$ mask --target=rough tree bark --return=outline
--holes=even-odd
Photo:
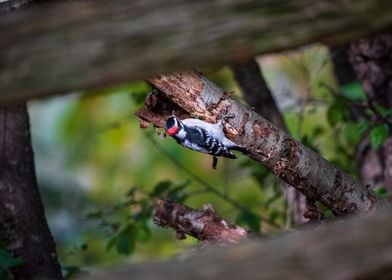
[[[15,107],[6,107],[0,108],[0,225],[0,241],[15,256],[20,257],[23,261],[22,265],[14,268],[12,272],[16,279],[62,279],[60,267],[57,260],[55,244],[49,230],[46,220],[36,181],[33,156],[29,130],[29,122],[26,105]]]
[[[343,223],[338,222],[298,233],[291,233],[260,242],[254,242],[216,249],[194,253],[190,257],[162,262],[152,262],[141,264],[136,264],[104,274],[93,279],[114,279],[118,280],[129,279],[130,275],[136,279],[152,280],[157,279],[223,279],[227,280],[236,279],[257,279],[280,280],[284,279],[297,280],[323,280],[327,279],[342,280],[383,280],[392,279],[392,244],[391,240],[392,232],[392,213],[388,211],[370,217],[349,219]]]
[[[162,227],[173,227],[176,231],[177,239],[186,239],[185,235],[189,235],[194,237],[198,240],[203,242],[203,244],[208,245],[218,243],[236,243],[243,239],[248,237],[247,231],[242,227],[232,224],[226,220],[219,217],[212,207],[209,205],[205,205],[202,210],[196,210],[175,202],[161,199],[157,201],[156,205],[154,209],[153,218],[154,223]]]
[[[287,132],[287,128],[282,115],[266,82],[260,67],[256,60],[253,58],[242,64],[232,64],[231,68],[234,74],[236,80],[242,89],[244,98],[248,105],[253,108],[255,112],[262,116],[283,131]],[[303,215],[306,208],[306,201],[304,196],[294,188],[282,182],[282,186],[286,197],[288,207],[287,211],[288,223],[290,225],[293,218],[296,224],[302,224],[306,221]]]
[[[30,98],[109,84],[185,68],[220,65],[250,58],[260,54],[294,47],[318,41],[329,44],[343,43],[367,34],[390,27],[392,23],[392,2],[388,0],[333,0],[329,1],[317,0],[293,0],[277,1],[273,0],[253,1],[189,1],[183,0],[157,1],[142,1],[112,0],[109,6],[106,1],[73,1],[69,4],[61,4],[46,8],[36,8],[7,15],[0,20],[0,97],[2,101]]]
[[[194,71],[188,71],[153,77],[147,80],[158,89],[175,104],[182,109],[181,113],[187,112],[208,122],[215,123],[222,114],[234,114],[235,117],[224,123],[227,136],[237,143],[246,147],[249,151],[249,157],[261,163],[274,173],[277,177],[296,188],[311,201],[319,201],[328,207],[337,215],[342,215],[360,212],[366,212],[372,209],[388,205],[386,201],[377,199],[365,186],[330,163],[308,148],[302,145],[257,114],[248,107],[234,100],[200,74]],[[159,100],[159,94],[148,98],[150,110],[147,108],[136,113],[143,121],[143,127],[149,120],[159,127],[162,127],[166,119],[172,112],[154,111],[154,105],[161,109],[160,104],[168,101]]]

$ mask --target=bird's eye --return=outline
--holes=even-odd
[[[166,129],[168,129],[176,125],[176,119],[173,117],[171,117],[167,119],[166,124]]]

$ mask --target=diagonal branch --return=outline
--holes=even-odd
[[[388,205],[386,201],[377,199],[364,185],[327,161],[319,155],[305,146],[299,143],[291,137],[277,128],[246,106],[231,98],[218,87],[196,71],[186,71],[149,78],[147,80],[173,102],[180,106],[185,111],[206,121],[215,123],[221,114],[235,114],[234,118],[225,123],[226,136],[230,138],[235,142],[245,146],[249,151],[249,156],[262,164],[282,180],[296,188],[311,201],[319,201],[332,210],[336,216],[366,211]]]
[[[257,62],[253,57],[252,59],[242,64],[233,64],[231,68],[234,74],[236,80],[242,89],[244,98],[248,105],[254,108],[255,112],[264,117],[273,124],[287,133],[287,128],[282,115],[276,103],[272,93],[265,80],[262,71]],[[287,220],[286,224],[291,225],[293,218],[296,224],[301,224],[305,222],[304,213],[306,206],[306,201],[304,196],[295,189],[286,184],[281,182],[285,195],[287,203]]]

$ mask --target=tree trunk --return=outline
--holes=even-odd
[[[331,55],[334,66],[335,75],[340,86],[356,82],[361,82],[369,98],[374,105],[382,106],[388,108],[392,108],[392,86],[391,82],[392,76],[391,68],[392,62],[392,58],[387,54],[392,52],[392,36],[388,35],[384,35],[379,37],[371,39],[365,39],[350,45],[332,48]],[[376,150],[372,148],[368,139],[368,135],[365,136],[357,147],[355,153],[356,160],[362,180],[372,188],[379,186],[385,186],[392,195],[392,136],[389,136],[385,143],[380,149]],[[355,104],[351,104],[351,116],[352,120],[357,121],[363,120],[368,118],[365,112],[365,107],[360,108]],[[379,121],[376,116],[371,121],[375,123]]]
[[[150,280],[161,279],[223,279],[227,280],[242,279],[280,280],[284,279],[297,280],[375,280],[385,280],[392,279],[392,244],[391,240],[392,232],[392,213],[388,211],[370,217],[353,219],[343,222],[337,222],[320,227],[287,234],[259,242],[251,242],[234,246],[212,249],[195,253],[185,258],[178,258],[162,262],[153,262],[142,264],[135,264],[112,271],[95,278],[96,280],[111,279],[122,280],[129,279],[130,275],[136,279]]]
[[[359,81],[361,82],[369,100],[368,104],[375,107],[380,106],[388,109],[392,108],[392,33],[388,33],[374,38],[361,40],[351,44],[349,51],[349,57]],[[364,176],[365,181],[373,186],[381,185],[386,188],[392,197],[392,128],[389,123],[389,136],[383,145],[379,150],[372,150],[368,141],[363,141],[357,152],[357,157],[360,163],[362,160],[361,172]],[[383,122],[383,117],[375,113],[373,121],[377,123]]]
[[[34,159],[30,136],[30,128],[27,108],[27,104],[8,107],[0,107],[0,225],[0,243],[15,256],[21,258],[22,264],[12,269],[12,273],[15,279],[63,279],[60,266],[57,259],[55,244],[48,227],[36,180],[35,172]],[[0,8],[2,12],[23,8],[31,0],[13,0],[6,2],[2,2]]]
[[[109,6],[107,1],[75,1],[46,8],[31,9],[7,15],[0,20],[0,100],[18,100],[52,94],[57,94],[136,79],[155,74],[192,67],[200,67],[222,65],[231,62],[240,62],[266,52],[273,52],[315,42],[334,44],[346,42],[367,34],[390,27],[392,23],[392,2],[388,0],[331,0],[239,1],[234,0],[218,1],[188,1],[184,0],[154,1],[145,1],[111,0]]]
[[[234,74],[236,80],[242,89],[244,98],[248,105],[253,108],[255,112],[264,117],[273,124],[280,129],[287,132],[287,128],[282,115],[266,82],[264,78],[261,70],[256,60],[252,59],[242,64],[234,64],[230,66]],[[291,187],[283,182],[281,182],[285,194],[288,207],[287,208],[287,217],[288,225],[291,225],[292,218],[296,224],[301,224],[306,221],[303,215],[306,208],[306,201],[304,196],[294,188]]]
[[[23,262],[22,266],[15,267],[12,272],[16,279],[62,279],[61,271],[56,255],[55,244],[49,230],[46,220],[36,181],[32,147],[30,139],[28,115],[26,105],[15,107],[6,107],[0,108],[0,223],[0,240],[13,255],[21,258]]]
[[[378,199],[362,184],[336,167],[308,148],[302,145],[285,133],[279,130],[248,107],[228,97],[228,95],[200,74],[194,71],[173,73],[147,79],[150,83],[185,111],[208,122],[216,123],[222,114],[235,115],[228,122],[224,122],[226,135],[235,142],[247,148],[249,156],[273,172],[276,176],[297,189],[311,201],[319,201],[328,207],[337,215],[343,215],[360,212],[365,212],[372,209],[389,205],[383,200]],[[141,110],[137,114],[143,121],[153,121],[156,126],[162,126],[171,112],[158,111],[145,114],[146,110]],[[159,102],[159,95],[152,98],[156,100],[149,105],[153,109]],[[151,118],[152,114],[157,118]]]

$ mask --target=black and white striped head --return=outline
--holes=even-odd
[[[174,136],[183,128],[183,124],[182,123],[179,119],[174,116],[172,116],[168,118],[166,122],[165,128],[169,136]]]

